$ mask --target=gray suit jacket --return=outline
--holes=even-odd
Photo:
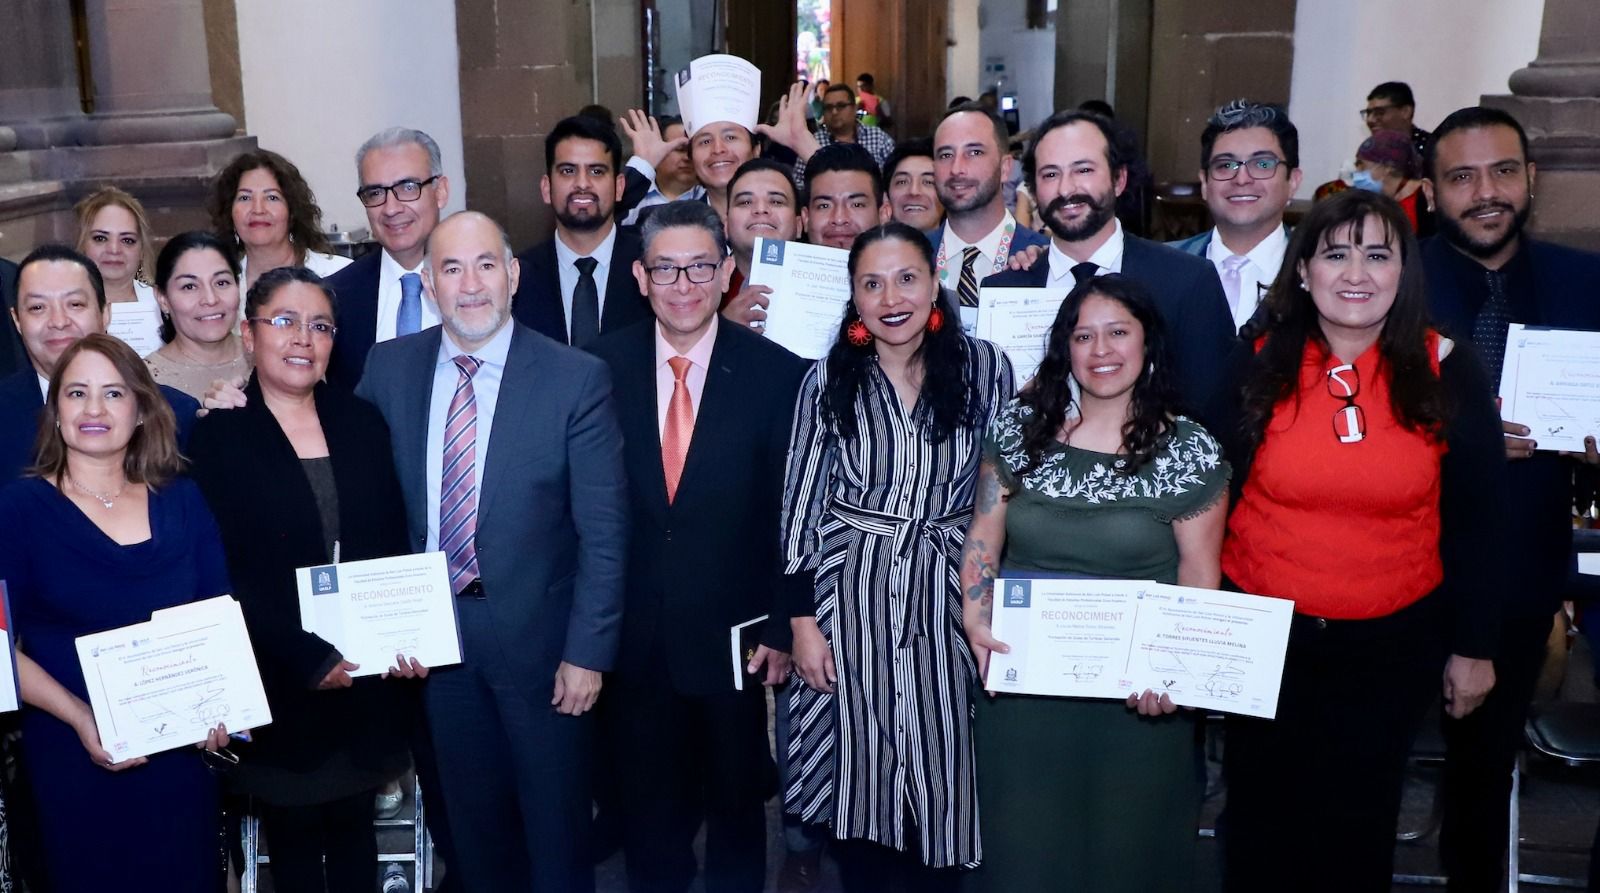
[[[480,469],[476,550],[484,591],[507,652],[523,683],[549,684],[560,661],[601,672],[612,668],[619,637],[628,536],[628,497],[622,459],[622,439],[612,400],[610,374],[604,361],[555,342],[513,321],[513,334],[495,411],[487,467]],[[374,345],[356,393],[378,407],[390,428],[394,462],[403,493],[412,549],[425,549],[427,529],[427,444],[429,408],[442,327]]]

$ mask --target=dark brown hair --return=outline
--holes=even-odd
[[[332,249],[321,229],[321,211],[309,186],[295,165],[283,156],[267,150],[257,150],[240,155],[217,175],[207,205],[214,232],[226,241],[233,242],[238,238],[232,219],[232,208],[241,178],[247,172],[260,169],[268,170],[277,181],[287,204],[289,214],[288,235],[295,248],[297,264],[304,265],[306,251],[329,253]]]
[[[84,337],[64,351],[57,363],[40,417],[34,452],[37,461],[27,474],[52,481],[59,487],[66,470],[68,449],[61,434],[58,404],[66,371],[74,359],[84,352],[99,353],[111,362],[136,400],[139,421],[127,445],[123,461],[124,474],[130,483],[146,484],[153,488],[163,485],[182,471],[184,462],[177,445],[177,426],[173,411],[143,362],[131,348],[113,336],[96,333]]]

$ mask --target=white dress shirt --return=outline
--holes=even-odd
[[[597,261],[593,276],[597,290],[599,318],[603,320],[608,280],[618,227],[613,222],[606,237],[594,251],[587,255],[581,255],[567,245],[558,230],[554,238],[567,338],[570,343],[573,308],[573,294],[581,274],[574,264],[577,259],[587,256]]]
[[[1113,218],[1114,228],[1110,237],[1088,258],[1088,262],[1095,263],[1099,268],[1096,272],[1096,276],[1122,272],[1125,238],[1120,221]],[[1071,270],[1078,262],[1064,254],[1052,238],[1048,252],[1049,272],[1047,287],[1071,289],[1076,283]]]
[[[687,352],[680,354],[665,340],[659,321],[655,328],[655,348],[658,433],[664,438],[665,430],[670,402],[677,383],[668,360],[680,356],[690,359],[691,364],[685,375],[685,384],[690,397],[693,418],[697,419],[717,332],[719,314],[713,314],[710,325],[705,333]]]
[[[322,277],[327,277],[349,265],[353,261],[340,255],[322,253],[307,250],[303,266]],[[247,258],[241,249],[240,256],[240,270],[239,281],[242,287],[245,282],[249,281],[248,264]],[[243,302],[243,295],[241,295],[241,306]]]
[[[941,283],[952,291],[957,288],[964,260],[965,248],[977,247],[979,254],[973,266],[979,284],[987,276],[1005,269],[1003,257],[1000,265],[996,267],[996,255],[999,250],[1001,240],[1008,225],[1015,227],[1014,216],[1008,210],[996,227],[976,242],[968,243],[955,233],[947,222],[943,224],[942,244],[946,264],[941,274]]]
[[[1238,306],[1234,308],[1233,314],[1235,329],[1242,327],[1253,315],[1265,293],[1278,274],[1286,252],[1288,241],[1284,228],[1280,225],[1245,255],[1248,261],[1239,268],[1240,286]],[[1218,231],[1213,229],[1206,256],[1216,267],[1219,277],[1224,275],[1223,262],[1235,253],[1224,244]]]
[[[450,404],[459,380],[459,370],[453,361],[456,356],[466,353],[455,344],[448,329],[443,329],[431,394],[426,445],[427,551],[439,548],[439,518],[443,465],[444,433]],[[476,429],[473,484],[476,503],[481,507],[481,490],[499,389],[503,378],[514,327],[508,320],[486,345],[470,354],[483,362],[471,380],[476,402]]]
[[[397,317],[402,298],[401,276],[410,273],[421,275],[422,262],[415,269],[406,270],[385,249],[380,249],[382,255],[380,263],[375,343],[391,340],[397,336]],[[424,292],[421,298],[420,331],[441,323],[435,302]]]

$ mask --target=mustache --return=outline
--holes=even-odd
[[[1517,211],[1510,203],[1499,201],[1491,201],[1472,206],[1460,215],[1464,219],[1480,213],[1491,211],[1499,211],[1514,215]]]
[[[1088,194],[1078,193],[1073,195],[1059,196],[1046,205],[1044,213],[1048,216],[1054,216],[1065,209],[1068,204],[1081,203],[1093,208],[1099,207],[1094,197]]]

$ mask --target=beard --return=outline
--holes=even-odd
[[[1491,257],[1501,251],[1521,234],[1531,213],[1531,202],[1518,209],[1506,202],[1491,202],[1474,206],[1458,215],[1437,214],[1436,219],[1441,232],[1449,243],[1473,257],[1482,259]],[[1511,224],[1495,237],[1487,241],[1475,238],[1461,222],[1461,218],[1482,211],[1496,209],[1513,212]]]
[[[566,229],[576,232],[592,232],[602,227],[611,216],[612,209],[601,205],[597,197],[592,211],[584,214],[576,214],[571,211],[569,202],[563,202],[555,212],[555,218]]]
[[[1042,216],[1053,235],[1067,242],[1077,242],[1089,238],[1105,226],[1115,215],[1116,196],[1112,192],[1098,198],[1086,192],[1055,197],[1046,207]],[[1082,203],[1088,206],[1089,212],[1077,223],[1069,223],[1058,220],[1058,215],[1071,203]]]
[[[947,195],[945,190],[936,188],[937,197],[947,212],[960,213],[971,211],[988,205],[1000,190],[1001,184],[997,170],[996,175],[988,181],[973,181],[977,188],[963,201],[952,195]]]

